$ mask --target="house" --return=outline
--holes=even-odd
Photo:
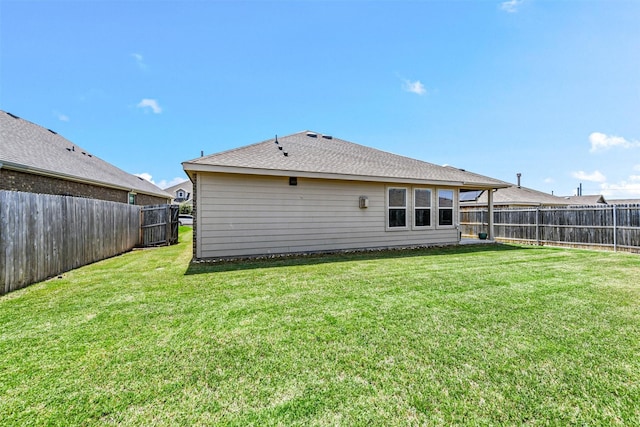
[[[171,196],[148,181],[128,173],[110,164],[53,131],[37,125],[5,111],[0,111],[0,190],[7,190],[82,197],[141,205],[164,204],[170,202]]]
[[[564,198],[569,206],[582,206],[604,204],[608,204],[604,197],[601,195],[580,195],[578,196],[568,196]]]
[[[174,204],[182,204],[193,205],[192,197],[193,189],[193,183],[189,180],[185,180],[185,181],[164,189],[164,191],[168,193],[173,197],[172,202]]]
[[[637,199],[610,199],[608,200],[608,204],[613,205],[640,205],[640,199],[636,198]]]
[[[557,207],[568,206],[570,203],[566,198],[553,195],[532,189],[517,185],[510,185],[509,187],[496,190],[493,195],[493,200],[494,208],[516,208],[539,207]],[[488,203],[488,195],[486,191],[460,192],[460,205],[462,209],[479,208],[486,208]]]
[[[457,244],[460,239],[458,227],[458,192],[464,189],[490,190],[509,186],[504,182],[451,167],[444,167],[378,150],[315,132],[306,131],[183,162],[183,167],[193,183],[194,217],[194,259],[254,256],[258,255],[449,244]]]

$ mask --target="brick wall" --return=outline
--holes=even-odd
[[[170,203],[166,199],[149,195],[143,194],[136,194],[136,205],[140,205],[145,206],[163,204],[168,204]]]
[[[5,190],[45,194],[63,195],[90,198],[124,203],[128,203],[128,191],[103,187],[51,177],[38,175],[5,169],[0,169],[0,189]],[[136,194],[136,205],[143,205],[163,204],[167,203],[166,199],[142,194]]]

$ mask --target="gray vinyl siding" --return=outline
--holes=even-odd
[[[287,253],[457,243],[459,234],[456,228],[415,230],[409,229],[386,231],[386,187],[385,183],[299,178],[297,186],[290,186],[288,177],[200,173],[197,182],[197,234],[196,257],[200,259]],[[359,208],[359,196],[368,196],[369,208]],[[408,216],[413,214],[409,207]]]

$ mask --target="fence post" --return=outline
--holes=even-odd
[[[171,206],[172,205],[169,204],[165,205],[165,217],[166,225],[165,238],[167,246],[171,245],[171,239],[172,235],[171,230],[171,222],[172,218],[171,213]]]
[[[536,207],[535,222],[535,231],[536,241],[536,245],[540,246],[539,229],[539,224],[540,208],[538,207]]]
[[[488,206],[488,236],[489,240],[495,240],[494,229],[494,220],[493,189],[489,189],[487,193],[488,197],[487,196]]]
[[[617,252],[617,205],[613,205],[613,210],[612,208],[613,216],[613,244],[614,252]]]
[[[141,208],[139,212],[139,223],[140,225],[138,229],[139,233],[138,244],[140,246],[144,246],[144,241],[143,226],[145,225],[144,218],[144,212],[142,208]]]

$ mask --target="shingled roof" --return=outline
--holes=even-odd
[[[165,188],[164,191],[172,195],[173,196],[175,196],[175,192],[181,189],[189,193],[193,193],[193,184],[190,180],[186,180],[170,187]]]
[[[294,175],[303,177],[408,183],[449,185],[473,188],[501,188],[510,185],[505,182],[448,166],[441,166],[375,149],[311,131],[305,131],[288,136],[271,139],[258,143],[184,162],[183,167],[187,173],[198,171],[240,173],[270,175]]]
[[[515,185],[511,185],[510,187],[497,190],[493,195],[493,201],[494,205],[525,206],[567,206],[569,203],[565,198],[556,196],[529,188]],[[475,200],[461,201],[461,206],[485,206],[488,204],[486,191]]]
[[[3,167],[14,169],[29,173],[52,176],[63,179],[88,183],[106,187],[115,188],[169,199],[171,196],[148,181],[126,172],[97,157],[83,148],[59,135],[55,132],[18,117],[12,114],[0,110],[0,162]]]
[[[607,202],[602,195],[584,195],[582,196],[570,196],[564,197],[568,204],[574,206],[588,205],[607,204]]]

